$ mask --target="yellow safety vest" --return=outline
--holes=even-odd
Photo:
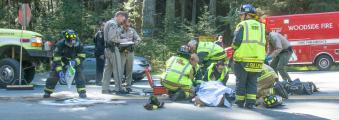
[[[207,76],[208,74],[207,78],[208,76],[207,80],[210,81],[211,81],[211,78],[210,77],[212,73],[214,70],[215,69],[213,69],[216,64],[217,63],[213,63],[207,68],[208,72]],[[221,83],[224,79],[224,77],[227,72],[227,68],[225,67],[221,74],[219,78],[216,78],[217,81],[218,79]]]
[[[188,60],[182,57],[177,56],[173,56],[168,60],[166,62],[166,71],[162,74],[161,78],[162,78],[161,84],[166,88],[170,90],[177,90],[178,88],[182,88],[185,90],[187,90],[191,88],[193,83],[192,84],[192,80],[189,77],[192,67]]]
[[[224,49],[218,45],[212,42],[199,42],[197,49],[197,53],[203,52],[207,52],[209,54],[204,58],[202,58],[206,61],[213,60],[220,60],[226,58],[226,54],[224,53]]]
[[[237,26],[238,29],[242,25],[244,29],[243,34],[243,39],[241,45],[235,50],[233,58],[234,58],[234,61],[247,63],[244,67],[245,70],[249,72],[261,72],[263,63],[265,58],[265,47],[266,43],[265,32],[265,25],[255,20],[247,20],[240,22]]]

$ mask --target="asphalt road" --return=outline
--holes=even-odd
[[[143,106],[147,101],[147,96],[141,93],[143,89],[150,89],[146,81],[135,83],[134,88],[137,94],[126,96],[104,95],[100,93],[102,87],[92,85],[87,87],[89,99],[81,102],[78,101],[74,86],[70,91],[66,86],[61,86],[57,87],[56,92],[51,99],[41,99],[43,86],[39,86],[31,91],[8,91],[0,88],[0,119],[3,120],[59,120],[63,119],[68,120],[110,120],[114,119],[118,120],[122,119],[141,120],[145,119],[158,120],[179,120],[183,119],[188,120],[209,120],[232,119],[318,119],[339,119],[339,89],[335,86],[339,85],[339,81],[337,77],[339,73],[335,71],[327,72],[321,72],[313,71],[311,72],[296,72],[290,73],[292,78],[299,78],[303,81],[313,81],[321,91],[310,96],[291,96],[290,99],[285,101],[284,105],[278,108],[270,109],[259,107],[254,110],[241,109],[235,106],[231,108],[209,107],[197,107],[189,102],[179,102],[175,103],[167,100],[166,97],[160,97],[162,101],[165,101],[165,108],[152,111],[145,110]],[[228,84],[233,88],[235,82],[233,74],[231,76]],[[43,83],[43,79],[37,79],[33,82]],[[68,98],[75,98],[74,102],[68,99]]]

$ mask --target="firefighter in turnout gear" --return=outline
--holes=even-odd
[[[86,55],[83,51],[83,47],[78,37],[76,32],[72,30],[67,30],[63,32],[64,39],[63,39],[56,44],[56,48],[55,48],[53,57],[52,70],[49,77],[46,82],[46,86],[44,90],[45,94],[42,96],[45,98],[49,98],[51,93],[53,93],[54,90],[57,83],[60,79],[60,78],[64,76],[64,72],[63,72],[66,66],[70,63],[74,66],[76,71],[74,79],[75,79],[76,87],[80,98],[86,98],[85,82],[84,77],[82,74],[82,61],[85,59]]]
[[[274,95],[275,94],[274,89],[274,84],[278,79],[277,73],[276,75],[274,71],[270,66],[269,66],[265,64],[263,66],[263,70],[259,78],[258,79],[257,83],[258,85],[257,92],[257,96],[258,98],[267,96],[272,95]]]
[[[263,66],[263,70],[258,80],[257,85],[258,83],[257,96],[258,100],[257,103],[260,104],[264,105],[264,107],[274,107],[282,104],[283,100],[282,102],[283,99],[279,99],[281,100],[277,101],[277,98],[283,98],[288,99],[288,94],[287,92],[283,86],[278,80],[278,77],[273,68],[272,68],[268,65],[264,64]]]
[[[282,83],[278,81],[278,76],[275,72],[273,68],[272,68],[268,65],[264,64],[263,66],[263,70],[259,78],[258,79],[258,83],[257,81],[258,86],[257,91],[258,94],[257,95],[258,98],[273,95],[278,95],[282,97],[283,98],[288,99],[288,94],[286,90],[283,86]]]
[[[259,77],[265,58],[265,47],[266,43],[265,36],[265,25],[257,21],[258,17],[256,14],[256,10],[251,4],[241,5],[240,14],[241,22],[237,26],[235,31],[235,35],[232,46],[235,50],[233,55],[234,65],[234,71],[236,78],[236,102],[237,106],[242,108],[245,107],[250,109],[254,108],[256,100],[257,88],[257,78]]]
[[[204,81],[209,81],[214,80],[222,82],[225,86],[226,85],[228,78],[228,72],[226,67],[225,66],[224,60],[221,60],[216,63],[212,63],[207,69],[207,73],[206,71],[204,78]]]
[[[198,56],[200,61],[199,62],[199,66],[200,64],[202,74],[205,74],[207,67],[208,67],[213,63],[215,63],[220,60],[225,60],[226,58],[226,56],[223,48],[216,44],[212,42],[207,42],[203,41],[199,42],[196,40],[191,40],[188,44],[189,47],[191,52],[194,53],[196,53]]]
[[[194,92],[193,88],[194,70],[199,60],[196,54],[190,54],[192,55],[181,53],[180,52],[177,56],[173,56],[169,59],[166,62],[166,71],[162,74],[161,79],[161,83],[165,88],[169,90],[170,96],[170,98],[174,101],[180,100],[183,99],[187,99],[193,97]]]

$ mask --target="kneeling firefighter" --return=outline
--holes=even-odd
[[[161,79],[161,84],[169,91],[170,97],[173,101],[175,101],[183,99],[187,99],[193,97],[194,93],[193,86],[194,72],[194,68],[196,67],[199,60],[198,56],[195,54],[189,54],[187,50],[186,52],[183,48],[178,50],[178,54],[177,56],[173,56],[169,59],[166,62],[166,71],[162,74]]]
[[[207,66],[208,67],[213,63],[215,63],[220,60],[226,60],[226,56],[223,48],[216,44],[212,42],[208,42],[202,41],[200,42],[194,39],[187,44],[191,52],[191,53],[195,53],[198,55],[200,62],[199,60],[200,69],[203,75],[204,74],[205,74],[207,70]]]
[[[288,94],[286,90],[284,88],[281,82],[278,81],[278,77],[273,68],[272,68],[268,65],[264,64],[263,67],[263,71],[262,71],[257,83],[258,85],[257,92],[257,96],[258,98],[263,100],[263,105],[266,107],[275,107],[282,104],[282,98],[288,99]]]
[[[60,78],[64,77],[64,72],[63,72],[66,66],[70,64],[75,68],[76,72],[74,77],[78,93],[80,98],[86,98],[85,82],[84,77],[83,77],[81,68],[82,66],[81,62],[85,59],[86,55],[86,54],[83,53],[83,47],[78,37],[77,38],[77,33],[73,30],[67,30],[63,32],[64,39],[60,40],[56,45],[56,47],[54,51],[53,60],[50,76],[47,80],[46,82],[46,86],[44,90],[45,94],[42,96],[45,98],[49,98],[51,94],[52,94],[57,83],[60,79]]]
[[[228,77],[228,71],[226,66],[225,68],[225,62],[224,60],[220,60],[218,61],[216,62],[218,63],[212,63],[207,69],[207,71],[204,76],[203,80],[205,81],[209,81],[214,80],[219,81],[223,83],[223,85],[226,85],[229,75]]]

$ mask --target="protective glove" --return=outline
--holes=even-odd
[[[70,60],[72,61],[69,61],[71,66],[76,66],[77,64],[75,60]]]
[[[272,58],[270,55],[266,55],[265,60],[264,62],[266,63],[270,63],[268,62],[273,59]]]
[[[59,78],[63,78],[65,76],[63,71],[60,71],[58,74]]]
[[[268,55],[267,54],[265,60],[269,61],[272,60],[272,56]]]

